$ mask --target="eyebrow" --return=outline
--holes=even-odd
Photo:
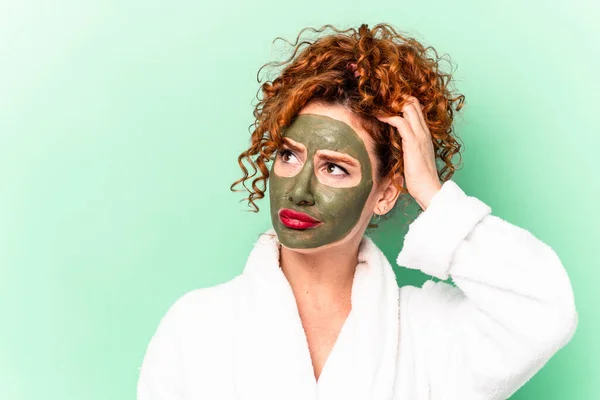
[[[317,152],[319,157],[329,162],[338,163],[345,163],[351,166],[359,168],[360,164],[354,157],[328,149],[318,150]],[[288,146],[294,150],[301,152],[305,152],[305,147],[301,144],[294,141],[288,138],[284,138],[284,144]],[[329,154],[324,154],[323,151],[325,151]]]
[[[297,151],[303,152],[307,149],[302,145],[288,138],[284,138],[284,144],[288,145],[291,148]]]
[[[339,162],[348,164],[354,167],[359,167],[359,164],[357,160],[350,156],[346,155],[342,153],[335,152],[335,154],[323,154],[322,151],[317,151],[319,152],[318,156],[323,159],[327,161],[336,163]],[[333,150],[327,150],[331,152]]]

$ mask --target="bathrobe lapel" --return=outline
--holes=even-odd
[[[399,321],[398,297],[399,292],[394,273],[386,257],[368,236],[364,236],[360,244],[358,262],[354,278],[351,298],[352,309],[328,358],[317,384],[314,375],[307,342],[291,287],[279,266],[279,243],[274,230],[270,229],[258,239],[251,252],[241,277],[242,283],[236,307],[236,326],[234,349],[234,386],[238,399],[318,399],[322,400],[353,399],[389,399],[393,394],[398,349]]]

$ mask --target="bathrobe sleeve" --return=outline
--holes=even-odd
[[[418,291],[422,307],[413,311],[422,318],[429,318],[422,336],[424,342],[422,355],[427,361],[431,399],[506,399],[531,378],[574,334],[578,320],[571,284],[562,263],[553,249],[527,231],[491,214],[491,208],[477,198],[466,195],[456,183],[450,180],[445,182],[431,200],[428,208],[410,225],[397,261],[400,266],[418,270],[443,280],[451,277],[456,287],[444,282],[427,281]]]

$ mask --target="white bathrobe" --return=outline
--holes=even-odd
[[[307,342],[291,287],[279,266],[279,242],[272,228],[257,240],[242,273],[226,283],[189,292],[176,301],[161,321],[149,344],[140,371],[137,389],[137,400],[219,400],[223,399],[284,400],[482,399],[506,399],[531,378],[574,334],[578,319],[569,278],[554,250],[525,230],[492,215],[490,207],[476,198],[465,194],[452,180],[445,182],[428,207],[409,227],[396,263],[443,280],[451,278],[456,286],[446,282],[429,280],[421,287],[406,285],[398,287],[393,269],[384,255],[366,234],[360,245],[351,298],[352,309],[316,382]]]

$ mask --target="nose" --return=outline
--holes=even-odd
[[[314,200],[312,184],[314,176],[312,162],[307,162],[295,178],[295,183],[288,199],[298,205],[314,205]]]

